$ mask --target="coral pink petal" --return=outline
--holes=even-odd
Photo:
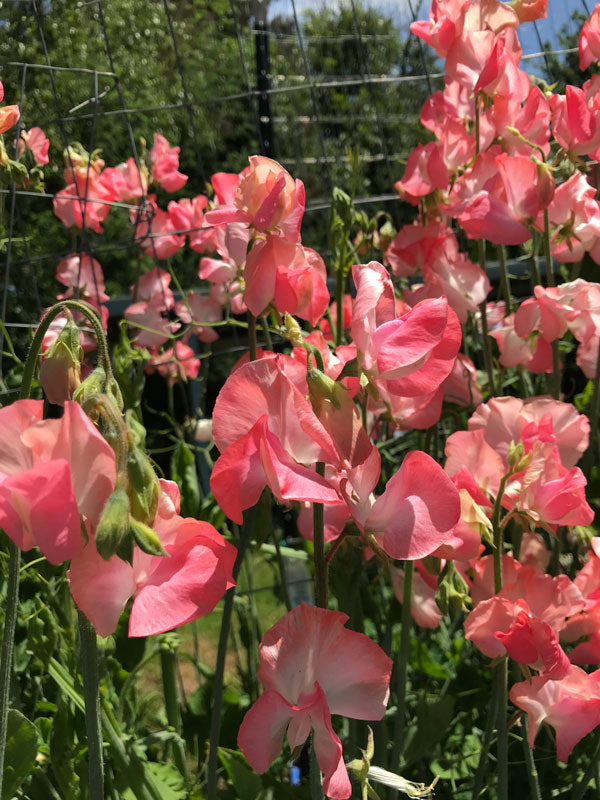
[[[57,564],[69,559],[74,555],[80,545],[81,536],[79,514],[71,483],[71,473],[69,463],[64,459],[55,459],[49,463],[38,465],[30,469],[7,476],[0,484],[0,525],[14,542],[24,550],[37,545],[50,563]]]
[[[129,564],[116,556],[108,561],[103,560],[97,553],[93,540],[90,540],[73,558],[67,574],[73,599],[78,607],[88,618],[99,635],[105,637],[113,633],[129,599],[134,594],[136,587],[133,569]]]
[[[180,540],[167,547],[168,557],[152,557],[151,572],[135,597],[129,621],[129,636],[146,636],[164,632],[210,613],[228,588],[234,584],[231,573],[237,550],[215,533],[211,525],[193,520],[187,520],[182,525]],[[196,533],[189,539],[186,530]],[[208,536],[203,530],[208,529]]]
[[[399,471],[388,482],[384,494],[376,500],[365,527],[377,534],[383,534],[383,548],[393,558],[415,560],[430,554],[449,539],[460,517],[460,499],[457,489],[439,465],[429,456],[419,451],[413,451],[406,456]]]
[[[239,729],[237,743],[253,770],[260,774],[264,773],[277,757],[281,750],[286,729],[295,713],[292,707],[277,691],[268,690],[263,693],[246,714]]]

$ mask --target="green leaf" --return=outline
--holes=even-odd
[[[178,484],[181,495],[181,514],[185,517],[195,517],[200,503],[200,489],[197,475],[195,457],[191,449],[184,440],[179,440],[171,459],[171,477]]]
[[[425,753],[431,753],[433,747],[446,736],[446,733],[454,714],[454,699],[450,696],[446,696],[432,703],[420,702],[417,708],[417,731],[408,748],[405,760],[410,761],[418,759]]]
[[[1,800],[11,800],[23,782],[35,767],[39,741],[39,734],[35,725],[18,711],[14,709],[9,709],[7,738],[3,784]]]
[[[175,767],[168,763],[147,762],[143,765],[152,775],[161,800],[186,800],[188,796],[182,776]],[[123,794],[123,800],[137,800],[138,797],[132,789],[127,789]]]
[[[238,800],[256,800],[262,789],[262,780],[248,765],[245,758],[240,752],[219,746],[219,757],[235,790]]]

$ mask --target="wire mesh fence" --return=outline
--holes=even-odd
[[[45,171],[43,192],[6,182],[0,189],[3,217],[2,321],[25,344],[26,332],[56,295],[55,265],[70,253],[88,254],[101,260],[110,296],[122,295],[151,260],[139,251],[139,222],[153,216],[144,196],[139,203],[93,200],[112,208],[102,235],[85,226],[89,180],[72,198],[78,201],[85,222],[76,234],[67,230],[53,213],[53,199],[75,168],[71,155],[64,161],[63,152],[76,140],[89,152],[100,149],[108,166],[133,157],[138,172],[152,132],[159,131],[181,148],[181,170],[189,176],[185,196],[204,191],[213,172],[242,170],[250,153],[259,152],[274,157],[305,183],[308,203],[302,237],[327,256],[327,223],[332,187],[351,189],[359,206],[389,212],[397,226],[405,219],[392,184],[401,177],[404,161],[421,136],[419,113],[425,99],[444,84],[438,61],[410,30],[411,21],[426,18],[429,5],[421,1],[343,0],[337,5],[313,0],[223,0],[193,3],[182,0],[153,0],[142,5],[134,0],[14,0],[0,4],[2,77],[7,101],[17,103],[22,115],[8,149],[16,152],[21,131],[39,125],[51,139],[50,162]],[[547,20],[521,26],[525,68],[551,83],[556,65],[574,62],[574,48],[562,46],[578,26],[572,15],[589,13],[585,0],[571,0],[551,9]],[[196,256],[187,252],[176,256],[176,267],[183,283],[196,277]]]

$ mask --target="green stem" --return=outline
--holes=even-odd
[[[510,283],[506,265],[506,260],[504,247],[501,245],[497,245],[497,250],[500,269],[500,274],[502,290],[506,305],[506,311],[509,315],[512,311],[512,299],[510,287]]]
[[[488,376],[488,383],[491,396],[496,394],[492,362],[491,347],[489,339],[487,323],[487,313],[486,300],[479,305],[481,319],[482,339],[482,344],[485,370]],[[486,269],[486,263],[485,244],[484,240],[478,240],[479,264],[484,273]]]
[[[283,599],[287,612],[291,611],[292,607],[291,601],[287,584],[287,579],[285,569],[285,563],[282,554],[278,535],[274,530],[273,535],[273,540],[276,554],[276,558],[280,575]]]
[[[506,713],[508,697],[507,692],[508,664],[508,657],[501,660],[495,667],[497,706],[497,715],[496,726],[498,735],[497,754],[497,769],[498,785],[497,796],[498,800],[508,800],[508,731]]]
[[[496,718],[496,727],[498,736],[497,755],[498,800],[508,800],[508,731],[506,718],[507,696],[508,659],[504,657],[495,668]],[[494,564],[494,590],[497,595],[501,591],[503,583],[503,529],[500,523],[500,516],[501,502],[508,476],[506,475],[502,478],[495,502],[492,517],[494,544],[493,560]]]
[[[472,795],[472,800],[478,800],[482,792],[492,738],[493,732],[496,726],[496,706],[497,700],[496,693],[492,692],[490,698],[486,723],[477,769],[475,774]]]
[[[596,366],[596,370],[593,381],[593,391],[589,414],[590,426],[591,426],[589,444],[585,459],[586,467],[586,473],[589,480],[591,473],[591,468],[596,464],[596,456],[598,449],[598,425],[600,413],[600,344],[599,342]]]
[[[28,354],[24,369],[20,395],[21,400],[29,397],[39,354],[41,350],[43,339],[53,320],[66,309],[78,311],[86,316],[94,330],[96,337],[99,354],[99,360],[102,364],[108,378],[112,378],[112,370],[104,330],[99,316],[93,307],[82,301],[66,300],[54,305],[48,310],[37,329]]]
[[[261,319],[261,324],[265,338],[266,345],[270,351],[273,351],[273,344],[269,327],[268,322],[264,315]]]
[[[248,338],[249,358],[250,362],[256,360],[257,354],[256,325],[256,318],[248,310],[247,314],[248,324]]]
[[[576,786],[574,786],[571,795],[571,800],[582,800],[585,794],[588,785],[594,776],[598,763],[598,759],[600,756],[600,730],[597,734],[596,745],[588,766],[582,778]],[[597,792],[600,787],[596,786]]]
[[[314,545],[315,581],[315,605],[322,608],[327,608],[328,604],[328,565],[325,556],[324,529],[324,505],[321,503],[313,503],[313,523]],[[325,470],[325,464],[322,462],[317,462],[316,467],[317,474],[323,477]]]
[[[180,735],[182,727],[176,676],[177,656],[175,649],[164,639],[160,646],[160,655],[163,690],[168,725],[178,734],[179,738],[173,749],[173,756],[175,764],[184,779],[186,784],[190,784],[190,776],[186,758],[184,742]]]
[[[335,339],[337,347],[343,343],[344,330],[343,323],[343,311],[344,291],[345,277],[343,271],[343,265],[340,265],[337,271],[336,284],[336,304],[337,308],[336,329]]]
[[[314,748],[314,742],[311,736],[310,759],[310,782],[311,800],[323,800],[322,779],[320,770]]]
[[[551,251],[551,245],[550,230],[548,209],[544,209],[544,230],[543,239],[546,268],[546,279],[548,287],[554,287],[553,261]]]
[[[85,719],[88,749],[88,780],[90,800],[104,800],[104,772],[99,701],[99,685],[98,654],[96,633],[90,622],[83,613],[78,611],[78,619],[82,662],[83,688],[85,707]]]
[[[394,730],[394,742],[392,752],[391,772],[399,771],[400,758],[403,750],[406,721],[406,691],[408,664],[410,653],[410,638],[412,623],[411,612],[412,590],[413,585],[414,561],[405,561],[403,566],[404,570],[404,578],[401,620],[401,635],[399,647],[398,660],[396,666],[396,685],[397,707]],[[391,798],[397,797],[397,791],[392,791]]]
[[[530,748],[527,735],[528,727],[527,714],[521,718],[522,734],[522,740],[525,764],[526,768],[530,791],[530,796],[531,800],[542,800],[539,784],[537,768],[536,767],[532,749]]]
[[[220,736],[225,664],[236,587],[232,586],[225,594],[213,685],[213,702],[211,718],[208,761],[207,766],[207,781],[206,800],[217,800],[217,787],[218,749]],[[233,580],[237,580],[241,567],[250,536],[250,525],[244,525],[238,547],[238,551],[232,572]]]
[[[6,743],[7,739],[10,687],[14,648],[14,639],[18,607],[20,567],[21,556],[20,549],[9,539],[8,584],[4,623],[4,630],[0,660],[0,796],[2,796]]]

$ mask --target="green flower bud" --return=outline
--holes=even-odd
[[[156,514],[160,492],[160,486],[158,478],[148,458],[140,448],[134,446],[129,449],[127,464],[127,491],[131,505],[131,514],[137,520],[148,525],[152,524]]]
[[[73,394],[73,399],[82,406],[88,398],[94,395],[104,394],[106,383],[106,373],[103,367],[97,366],[77,388]]]
[[[144,552],[153,556],[168,556],[157,533],[147,525],[131,517],[130,520],[131,533],[136,544]]]
[[[453,615],[461,611],[469,611],[468,606],[471,602],[468,584],[456,569],[452,561],[448,561],[445,566],[440,579],[437,592],[435,598],[438,605],[443,613],[449,613]]]
[[[319,370],[310,367],[307,372],[307,381],[309,392],[309,398],[315,414],[319,415],[322,404],[325,400],[329,401],[336,409],[340,410],[341,404],[339,392],[346,392],[343,386],[335,381]]]
[[[120,554],[125,546],[125,553],[130,552],[126,542],[130,537],[130,520],[129,497],[123,488],[117,487],[109,497],[102,512],[96,531],[95,539],[97,551],[103,559],[108,561],[116,554]]]
[[[55,342],[48,349],[44,355],[39,374],[40,380],[49,402],[63,406],[65,401],[71,399],[81,383],[81,365],[84,355],[80,342],[80,329],[69,319]]]

